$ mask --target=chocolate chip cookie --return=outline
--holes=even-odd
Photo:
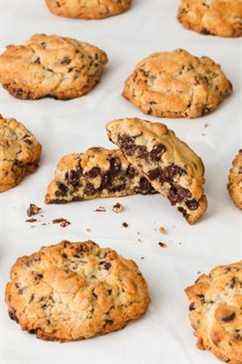
[[[200,33],[214,35],[224,37],[238,37],[242,36],[242,0],[237,0],[181,0],[180,6],[178,12],[178,19],[183,25],[185,27]]]
[[[46,3],[50,11],[56,15],[70,18],[89,19],[101,19],[119,14],[124,12],[130,8],[132,0],[45,0]]]
[[[123,153],[132,166],[136,167],[140,174],[147,178],[155,190],[167,197],[172,205],[176,206],[190,224],[195,223],[205,212],[207,208],[207,200],[204,191],[204,167],[201,159],[183,142],[177,138],[174,132],[168,129],[165,125],[158,123],[154,123],[138,119],[123,119],[110,122],[107,126],[107,131],[109,139],[120,148]]]
[[[82,153],[74,153],[63,157],[59,162],[55,173],[55,177],[48,187],[47,193],[45,199],[46,203],[65,203],[73,201],[77,201],[109,197],[118,197],[130,195],[138,193],[145,194],[150,194],[155,192],[148,180],[144,176],[140,175],[135,167],[131,166],[120,150],[110,150],[99,147],[93,147]]]
[[[140,62],[127,80],[124,87],[123,96],[131,102],[146,114],[167,118],[196,118],[215,110],[218,106],[232,91],[232,85],[223,72],[220,66],[211,59],[207,57],[196,57],[184,50],[179,49],[171,52],[161,52],[153,54]]]
[[[210,351],[219,358],[227,363],[234,364],[238,364],[242,363],[242,275],[242,261],[229,265],[216,267],[211,271],[209,275],[204,274],[199,277],[194,285],[185,289],[190,302],[189,310],[191,323],[198,341],[198,348]]]
[[[229,177],[228,190],[231,197],[234,203],[238,208],[242,209],[242,149],[241,149],[236,156],[233,161],[233,165],[231,169],[230,168]]]
[[[5,119],[0,114],[0,192],[3,192],[19,184],[27,174],[34,172],[38,166],[41,153],[41,146],[32,133],[26,129],[24,125],[14,119]]]
[[[20,99],[39,99],[45,97],[52,97],[63,100],[77,98],[89,92],[99,82],[105,66],[108,60],[105,52],[92,45],[69,38],[52,35],[39,34],[33,36],[25,44],[17,46],[13,45],[9,46],[6,50],[0,57],[0,82],[4,88],[8,90],[10,94]]]
[[[54,340],[62,342],[85,339],[104,334],[121,329],[130,321],[137,319],[146,312],[150,300],[147,285],[136,264],[132,261],[119,256],[115,251],[108,248],[101,248],[92,241],[71,243],[67,241],[63,241],[58,244],[46,247],[35,253],[18,259],[11,271],[11,279],[6,288],[6,300],[10,317],[18,323],[22,329],[34,334],[39,338],[47,340]]]

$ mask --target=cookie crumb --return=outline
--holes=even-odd
[[[113,206],[112,211],[116,213],[120,213],[124,211],[124,206],[118,202]]]
[[[37,219],[35,218],[29,218],[31,219],[27,219],[26,222],[31,223],[37,222]]]
[[[143,256],[139,259],[144,260],[144,257]]]
[[[54,224],[59,224],[61,225],[59,226],[64,228],[71,224],[70,221],[66,220],[68,219],[62,218],[58,218],[56,219],[55,219],[51,222]]]
[[[128,228],[128,226],[129,226],[127,222],[123,222],[122,225],[124,228]]]
[[[90,228],[86,228],[86,230],[89,234],[91,231],[91,229]]]
[[[163,243],[164,242],[160,242],[158,243],[161,248],[167,248],[168,247],[167,244]]]
[[[204,126],[206,128],[210,125],[206,123]]]
[[[106,212],[106,208],[103,206],[98,206],[100,207],[96,208],[95,212]]]
[[[160,226],[159,231],[161,234],[166,234],[167,232],[168,231],[164,228],[166,227]]]
[[[42,211],[42,209],[36,205],[32,203],[31,202],[27,210],[27,216],[30,217],[31,217],[38,214]]]

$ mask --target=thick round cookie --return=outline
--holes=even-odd
[[[189,307],[191,324],[195,331],[195,334],[198,339],[198,347],[204,350],[208,350],[227,363],[234,364],[242,364],[242,270],[242,261],[230,265],[215,267],[208,276],[204,274],[199,277],[194,285],[186,289],[186,293],[189,299],[190,303]]]
[[[209,34],[224,37],[238,37],[242,36],[242,0],[236,0],[181,0],[180,6],[178,12],[178,20],[187,28],[203,34]]]
[[[38,166],[41,152],[41,146],[34,136],[27,130],[23,124],[13,119],[4,119],[0,114],[0,192],[3,192],[19,184],[26,175],[35,171]]]
[[[11,279],[6,288],[6,300],[9,311],[10,317],[20,324],[22,329],[35,334],[40,338],[47,340],[68,341],[85,339],[118,330],[124,327],[129,321],[137,319],[146,312],[150,301],[146,283],[137,266],[132,260],[125,259],[109,248],[101,248],[92,241],[72,243],[65,240],[56,245],[45,247],[32,255],[19,258],[11,270]]]
[[[25,44],[19,46],[11,45],[6,50],[0,57],[0,83],[14,96],[21,99],[39,99],[45,97],[52,97],[65,100],[79,97],[87,93],[99,82],[105,66],[108,60],[105,52],[92,45],[69,38],[52,35],[47,35],[41,34],[32,36]]]
[[[120,150],[111,150],[99,147],[93,147],[82,153],[74,153],[64,156],[59,162],[56,169],[54,178],[49,185],[45,199],[46,203],[66,203],[74,201],[88,200],[98,198],[119,197],[136,194],[136,193],[149,194],[157,192],[152,187],[148,180],[144,177],[129,163]]]
[[[232,85],[222,71],[220,66],[211,59],[207,57],[196,57],[184,50],[180,49],[170,52],[164,52],[156,53],[141,61],[127,80],[124,87],[123,96],[130,101],[144,113],[160,117],[175,118],[194,118],[199,117],[212,111],[232,92]]]
[[[135,167],[151,184],[154,189],[169,200],[172,206],[176,206],[190,224],[194,223],[202,217],[207,208],[207,200],[204,191],[204,185],[205,181],[204,174],[204,166],[201,159],[188,145],[177,138],[174,132],[168,129],[164,124],[155,123],[135,118],[137,119],[123,119],[110,122],[107,126],[107,133],[110,140],[119,147],[131,165]]]
[[[51,12],[56,15],[70,18],[89,19],[101,19],[119,14],[129,9],[133,0],[70,0],[45,0],[48,7]]]
[[[242,149],[241,149],[233,161],[233,165],[231,169],[230,168],[229,177],[228,190],[231,197],[234,203],[238,208],[242,209]]]

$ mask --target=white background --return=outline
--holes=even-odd
[[[228,263],[241,259],[242,247],[241,212],[234,207],[228,196],[226,188],[228,170],[235,154],[242,145],[241,85],[242,77],[242,39],[227,39],[200,35],[183,29],[176,19],[177,0],[135,0],[132,10],[119,16],[100,21],[81,21],[55,17],[48,12],[43,0],[0,0],[0,51],[8,44],[21,43],[35,33],[54,33],[88,41],[102,48],[108,53],[110,61],[101,83],[88,95],[78,99],[66,102],[47,99],[33,102],[16,100],[0,87],[0,112],[5,116],[14,117],[23,122],[37,137],[43,146],[43,152],[40,168],[17,187],[0,195],[0,364],[64,363],[121,364],[188,364],[217,363],[210,353],[201,352],[195,348],[195,340],[187,317],[188,305],[183,289],[193,282],[199,272],[206,272],[215,265]],[[121,199],[126,209],[124,213],[116,215],[110,209],[117,200],[100,200],[62,205],[45,206],[43,200],[47,185],[52,177],[57,160],[66,153],[82,151],[89,146],[111,146],[105,134],[105,124],[115,118],[136,116],[152,120],[156,118],[145,116],[120,96],[124,81],[138,61],[153,52],[183,48],[197,55],[210,56],[220,63],[234,87],[234,94],[212,114],[196,120],[162,120],[195,150],[203,158],[206,168],[206,188],[209,204],[208,212],[202,221],[190,227],[167,201],[158,196],[137,196]],[[30,335],[21,331],[17,324],[9,319],[4,301],[4,288],[9,276],[9,270],[17,257],[38,250],[41,246],[58,242],[62,239],[83,240],[91,238],[103,246],[110,246],[125,256],[133,258],[139,265],[149,285],[152,302],[146,316],[119,332],[81,342],[62,344],[41,341]],[[72,224],[64,229],[52,224],[43,227],[40,222],[34,227],[25,222],[27,207],[31,201],[44,208],[43,222],[51,222],[53,218],[64,217],[70,220]],[[156,230],[161,224],[167,228],[169,234],[162,236]],[[93,211],[101,204],[109,210],[105,213]],[[168,249],[161,249],[158,244],[159,240],[167,243]],[[130,225],[127,229],[121,227],[124,220]],[[138,231],[143,242],[138,242]]]

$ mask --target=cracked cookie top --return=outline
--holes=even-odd
[[[204,274],[199,277],[194,285],[187,288],[186,293],[190,302],[189,310],[191,323],[195,331],[195,334],[198,339],[198,348],[209,350],[218,357],[228,363],[234,364],[238,364],[242,363],[242,275],[242,261],[230,265],[220,266],[213,269],[208,276]]]
[[[39,162],[41,151],[41,146],[34,136],[27,130],[23,124],[13,119],[4,119],[0,114],[0,192],[5,191],[19,184],[26,174],[33,172],[37,167]]]
[[[120,148],[130,163],[137,168],[139,172],[149,180],[154,189],[169,199],[172,205],[175,205],[184,216],[190,224],[194,223],[205,213],[207,206],[207,201],[204,192],[204,166],[201,159],[188,145],[177,138],[174,132],[170,130],[163,124],[151,122],[135,118],[127,118],[113,121],[107,124],[107,131],[109,139]]]
[[[56,15],[66,17],[72,18],[87,19],[100,19],[108,17],[119,14],[129,9],[133,0],[45,0],[48,7],[50,11]]]
[[[40,35],[34,35],[25,44],[17,46],[13,45],[8,46],[6,50],[0,57],[0,81],[5,88],[14,96],[21,99],[38,99],[44,97],[53,97],[59,99],[72,99],[84,95],[94,87],[100,79],[108,59],[106,53],[92,45],[69,38],[52,35],[38,34]]]
[[[144,113],[160,117],[175,118],[195,118],[201,116],[214,110],[223,100],[227,96],[232,92],[232,85],[222,71],[220,66],[211,59],[207,57],[196,57],[182,49],[169,52],[159,52],[152,55],[139,62],[134,71],[127,80],[124,87],[123,96],[144,112]]]
[[[242,149],[241,149],[236,156],[233,161],[233,165],[231,169],[230,168],[229,177],[228,190],[233,201],[238,208],[242,209]]]
[[[115,251],[108,248],[101,248],[91,241],[71,243],[65,240],[56,245],[45,247],[32,255],[19,258],[11,270],[11,279],[6,288],[6,300],[11,318],[18,322],[23,329],[35,334],[40,338],[48,340],[67,341],[86,339],[94,336],[108,333],[123,328],[129,321],[137,319],[147,310],[150,301],[146,283],[134,261],[120,257]]]
[[[224,37],[238,37],[242,36],[242,0],[181,0],[180,6],[178,12],[178,20],[187,28],[203,34],[209,34]]]

